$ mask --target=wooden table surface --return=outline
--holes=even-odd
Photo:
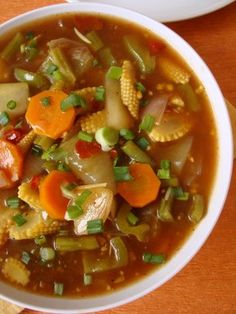
[[[221,216],[214,230],[200,251],[184,269],[168,282],[158,289],[146,296],[130,304],[115,309],[102,312],[102,314],[137,314],[141,313],[156,314],[212,314],[216,313],[227,314],[236,313],[236,192],[236,163],[235,161],[230,191]],[[224,94],[232,103],[236,104],[236,2],[216,12],[191,20],[168,24],[168,26],[179,34],[190,43],[207,63],[215,76]],[[54,3],[60,3],[64,1],[56,0],[0,0],[1,10],[0,23],[25,11]],[[36,314],[32,311],[23,310],[23,314]]]

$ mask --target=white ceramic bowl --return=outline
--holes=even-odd
[[[233,155],[232,150],[232,136],[229,118],[225,105],[223,97],[215,80],[207,66],[191,47],[182,39],[172,31],[163,25],[137,13],[121,8],[106,5],[90,3],[79,3],[77,4],[64,4],[45,7],[25,14],[17,17],[4,24],[0,27],[0,35],[11,29],[36,19],[60,13],[73,12],[97,12],[117,17],[134,22],[149,29],[165,40],[180,53],[201,81],[205,88],[211,103],[217,128],[219,149],[217,170],[207,213],[205,217],[182,247],[169,262],[160,269],[152,273],[143,279],[123,289],[110,294],[90,298],[76,299],[47,297],[28,293],[12,287],[0,281],[0,293],[2,298],[9,301],[28,308],[54,313],[65,313],[72,314],[93,312],[110,308],[130,302],[144,295],[157,288],[172,277],[185,266],[196,253],[206,240],[213,228],[222,210],[227,194],[231,176]]]

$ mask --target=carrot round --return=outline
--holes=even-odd
[[[17,181],[21,178],[22,174],[23,166],[23,155],[18,146],[5,140],[1,139],[0,140],[0,188],[3,189],[7,189],[12,187],[16,185]]]
[[[70,129],[73,124],[75,117],[75,111],[73,107],[64,112],[61,109],[61,103],[67,96],[64,92],[55,90],[48,90],[40,93],[32,97],[30,100],[26,114],[26,118],[27,122],[31,125],[35,132],[40,135],[44,135],[49,137],[55,139],[59,138],[64,132]]]
[[[117,186],[117,191],[131,206],[136,207],[142,207],[146,205],[155,200],[158,194],[160,186],[160,180],[156,175],[152,168],[149,164],[136,163],[129,166],[129,171],[134,180],[129,181],[119,182]]]
[[[76,179],[72,173],[54,170],[47,175],[40,185],[39,189],[40,201],[42,206],[47,212],[50,217],[56,219],[63,220],[64,218],[67,207],[69,200],[63,196],[61,189],[62,185],[76,181]]]

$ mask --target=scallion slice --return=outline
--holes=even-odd
[[[52,63],[49,63],[47,69],[46,70],[47,74],[52,75],[57,69],[58,71],[58,66]]]
[[[60,171],[69,172],[70,170],[70,169],[67,165],[66,163],[62,162],[59,161],[57,165],[57,169]]]
[[[5,126],[10,122],[10,118],[7,112],[4,111],[0,113],[0,124],[1,126]]]
[[[17,197],[11,197],[7,198],[6,202],[6,206],[10,208],[15,209],[19,208],[20,204],[20,199]]]
[[[95,134],[95,138],[97,142],[101,145],[102,149],[102,150],[107,151],[111,149],[114,145],[118,143],[119,137],[119,132],[116,130],[110,127],[105,127],[98,129]]]
[[[144,253],[143,254],[142,258],[145,263],[158,264],[163,264],[166,260],[166,258],[164,254],[154,254],[146,252]]]
[[[64,284],[62,283],[54,282],[54,293],[55,295],[59,295],[59,296],[63,295],[64,289]]]
[[[121,76],[122,72],[122,68],[117,66],[111,66],[108,70],[106,74],[106,75],[108,79],[119,80]]]
[[[37,144],[33,144],[31,151],[33,155],[37,156],[41,156],[43,152],[42,148],[38,145]]]
[[[46,237],[44,236],[46,235],[42,235],[38,236],[38,237],[34,239],[35,244],[40,245],[42,245],[46,243],[47,241]]]
[[[143,118],[139,126],[140,130],[146,131],[147,132],[151,132],[153,128],[155,123],[155,119],[152,115],[148,114],[146,114]]]
[[[96,220],[91,220],[87,222],[87,230],[88,234],[95,234],[102,233],[104,231],[104,227],[103,220],[101,219],[94,219]]]
[[[83,276],[84,281],[84,285],[86,286],[91,285],[92,281],[92,276],[93,275],[89,274],[84,273],[84,278]]]
[[[80,107],[85,108],[86,106],[86,102],[84,98],[79,95],[75,93],[71,93],[69,96],[64,99],[61,103],[61,110],[64,112],[73,107]]]
[[[84,190],[75,200],[75,204],[78,206],[82,206],[87,199],[92,193],[90,190]]]
[[[130,225],[135,226],[139,220],[139,218],[131,212],[129,212],[127,216],[127,219]]]
[[[96,88],[95,96],[95,100],[98,101],[104,101],[105,99],[105,88],[102,86]]]
[[[25,251],[22,252],[21,260],[24,264],[28,265],[30,261],[31,257],[29,253]]]
[[[82,213],[83,215],[83,210],[80,206],[76,205],[71,205],[67,207],[67,212],[70,219],[74,219],[78,218]]]
[[[170,179],[170,170],[168,169],[158,169],[157,175],[159,178],[160,179]]]
[[[129,168],[125,166],[119,166],[117,167],[113,167],[115,178],[115,180],[119,182],[120,181],[129,181],[133,179],[133,178],[130,173],[129,170]]]
[[[128,140],[132,140],[136,137],[135,136],[134,132],[128,129],[124,128],[123,127],[120,131],[120,137],[121,135],[124,139]]]
[[[21,227],[20,226],[24,225],[27,221],[23,215],[19,214],[18,214],[14,216],[13,215],[12,219],[17,225],[17,226]]]
[[[6,105],[8,109],[13,110],[15,109],[17,105],[16,101],[12,100],[11,100],[6,104],[8,105]]]
[[[161,159],[160,164],[161,169],[168,169],[166,170],[170,169],[171,163],[169,160],[162,160]]]
[[[40,100],[40,101],[42,105],[46,107],[50,105],[51,101],[50,97],[45,97]]]
[[[53,248],[49,247],[41,247],[39,253],[42,261],[50,261],[54,259],[55,257],[55,252]]]
[[[84,131],[80,131],[78,134],[78,139],[79,139],[86,142],[92,142],[94,138],[94,137],[93,135],[88,133]]]
[[[183,190],[181,187],[173,187],[174,195],[175,195],[175,199],[179,200],[186,201],[189,199],[189,193],[184,191]]]
[[[148,149],[146,148],[148,148],[150,144],[148,140],[144,137],[140,137],[142,138],[137,139],[136,143],[141,149],[146,150]]]
[[[135,85],[135,86],[137,90],[142,92],[143,94],[146,90],[146,89],[144,85],[140,82],[137,82]]]

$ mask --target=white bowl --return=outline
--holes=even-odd
[[[191,47],[182,39],[176,34],[165,26],[144,16],[125,9],[112,6],[92,3],[79,3],[77,4],[63,4],[45,7],[19,16],[3,24],[0,28],[0,35],[11,29],[36,19],[60,13],[73,12],[84,12],[101,13],[117,17],[134,22],[147,28],[161,37],[166,41],[183,57],[201,81],[207,92],[212,107],[217,129],[219,150],[218,151],[218,163],[214,183],[207,213],[205,217],[198,226],[179,251],[173,256],[171,260],[160,269],[151,273],[143,279],[121,290],[105,295],[94,297],[78,299],[72,298],[56,298],[37,295],[22,291],[0,281],[0,293],[2,298],[27,308],[54,313],[66,313],[71,314],[76,313],[86,313],[103,310],[124,304],[143,296],[153,290],[157,288],[172,277],[186,265],[197,252],[206,240],[213,228],[222,210],[228,191],[232,170],[233,153],[232,134],[228,113],[225,106],[224,99],[218,86],[213,76],[207,66]]]

